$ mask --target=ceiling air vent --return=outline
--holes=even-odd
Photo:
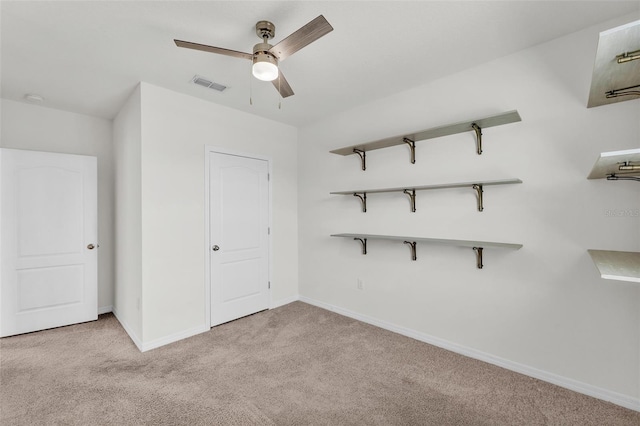
[[[192,83],[201,86],[221,92],[223,92],[226,88],[227,90],[227,86],[217,83],[213,82],[202,77],[197,75],[195,75],[192,80]]]

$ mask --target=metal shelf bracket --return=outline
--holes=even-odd
[[[611,175],[607,175],[606,179],[609,180],[615,181],[618,180],[627,180],[636,181],[640,182],[640,177],[632,176],[618,176],[615,174],[609,174]]]
[[[403,142],[407,144],[410,148],[411,152],[410,162],[413,164],[415,164],[415,141],[408,138],[403,138]]]
[[[473,247],[473,251],[474,250],[476,254],[477,266],[478,269],[482,269],[483,267],[483,247]]]
[[[471,187],[476,191],[477,197],[478,211],[481,212],[483,211],[483,185],[479,184],[475,184]]]
[[[354,238],[354,240],[360,241],[360,242],[362,246],[362,254],[365,255],[367,254],[367,239],[365,238]]]
[[[476,136],[477,155],[481,155],[482,153],[482,130],[476,123],[472,123],[472,127],[475,132]]]
[[[363,150],[359,150],[361,149],[354,148],[353,151],[355,153],[361,158],[361,166],[363,171],[366,170],[366,152]]]
[[[416,197],[416,193],[415,189],[411,190],[405,189],[404,188],[403,193],[409,196],[410,200],[411,208],[411,212],[416,212],[416,201],[415,203]]]
[[[362,212],[366,212],[367,210],[366,201],[367,199],[366,192],[364,192],[363,191],[362,196],[357,193],[353,193],[353,196],[357,197],[361,200],[362,208]]]
[[[640,96],[640,85],[635,85],[627,87],[624,88],[616,89],[605,92],[605,98],[607,99],[619,97],[624,96]]]
[[[412,260],[415,261],[417,260],[416,251],[416,244],[418,244],[414,241],[412,242],[408,241],[404,241],[404,244],[408,244],[410,247]]]

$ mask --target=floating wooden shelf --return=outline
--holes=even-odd
[[[386,193],[399,192],[407,194],[410,199],[412,212],[416,212],[416,191],[455,188],[463,188],[467,187],[476,190],[478,211],[483,211],[483,186],[517,184],[522,183],[521,179],[506,179],[504,180],[477,181],[471,182],[455,183],[431,185],[398,187],[394,188],[376,189],[366,189],[332,192],[329,194],[342,195],[352,195],[361,199],[362,211],[366,213],[367,205],[366,207],[367,194],[376,193]]]
[[[456,123],[433,128],[405,135],[397,136],[352,146],[342,148],[330,151],[332,153],[342,155],[349,155],[356,154],[361,157],[362,170],[366,170],[366,152],[389,147],[394,146],[407,144],[411,150],[411,163],[415,163],[415,142],[417,141],[441,137],[469,131],[474,131],[476,135],[476,150],[478,155],[482,154],[482,129],[506,124],[521,121],[521,117],[516,110],[492,116],[473,120],[469,120]]]
[[[603,279],[635,282],[640,283],[640,252],[609,251],[603,250],[590,250],[588,252],[599,271]]]
[[[587,179],[600,179],[605,178],[608,180],[633,180],[640,181],[640,149],[634,149],[601,153],[594,165]]]
[[[416,246],[418,242],[424,243],[468,247],[472,248],[476,254],[477,268],[483,269],[483,249],[487,247],[496,248],[520,249],[522,244],[467,240],[441,239],[434,238],[414,237],[386,235],[360,234],[342,233],[330,235],[334,237],[352,238],[359,241],[362,245],[362,254],[367,255],[367,240],[370,239],[400,241],[409,245],[411,249],[412,260],[416,261]]]

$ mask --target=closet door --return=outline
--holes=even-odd
[[[0,149],[0,258],[1,262],[0,283],[0,336],[7,336],[88,321],[97,319],[97,162],[95,157],[6,149]]]
[[[211,327],[216,325],[267,309],[269,305],[269,165],[266,160],[213,152],[209,152],[210,202],[208,214],[210,231],[209,239],[211,247],[208,251],[210,264],[211,312]]]

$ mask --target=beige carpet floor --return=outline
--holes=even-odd
[[[7,425],[457,425],[640,425],[639,413],[428,345],[300,302],[296,302],[280,308],[250,316],[215,328],[206,333],[144,353],[138,351],[112,314],[101,315],[98,321],[2,339],[0,343],[0,424]]]

